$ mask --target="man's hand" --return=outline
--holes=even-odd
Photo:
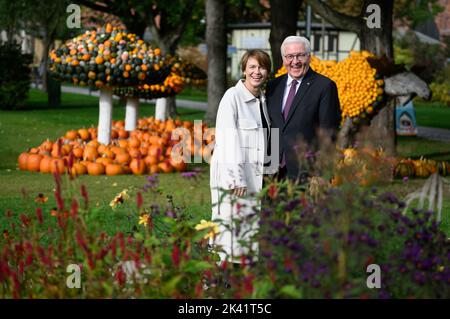
[[[230,192],[231,194],[236,196],[241,197],[245,195],[246,195],[247,189],[246,187],[240,187],[242,188],[237,188],[230,190]]]

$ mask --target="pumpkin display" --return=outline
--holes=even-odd
[[[99,120],[97,132],[88,131],[91,139],[98,137],[98,141],[103,144],[109,144],[111,140],[111,123],[113,92],[113,88],[133,87],[163,83],[171,71],[171,66],[166,58],[162,56],[160,48],[152,48],[137,36],[122,29],[108,25],[98,30],[90,30],[66,42],[49,53],[49,75],[57,81],[68,82],[77,85],[100,89],[99,102]],[[84,141],[89,139],[88,134],[84,131],[78,133]],[[139,102],[133,98],[130,102],[133,107]],[[76,138],[74,132],[70,132],[68,137]],[[128,124],[133,126],[127,130],[135,129],[134,124]]]
[[[133,86],[157,83],[162,83],[171,71],[171,66],[161,54],[161,50],[157,48],[152,48],[136,35],[108,24],[99,30],[90,30],[66,42],[50,52],[50,63],[49,68],[50,76],[59,81],[69,82],[77,85],[101,88],[105,86],[112,87]]]
[[[414,160],[410,159],[403,159],[398,162],[395,167],[394,173],[397,172],[394,177],[406,177],[404,176],[413,177],[425,178],[434,173],[438,173],[442,176],[447,176],[450,168],[450,163],[445,161],[436,161],[428,159],[422,158]],[[408,165],[408,169],[405,168],[406,163]]]
[[[166,97],[174,96],[182,91],[184,87],[185,83],[179,75],[172,73],[161,83],[155,84],[146,84],[136,87],[122,87],[114,89],[114,94],[121,97],[128,97],[150,99],[154,99]]]
[[[436,165],[438,171],[440,175],[445,176],[449,175],[450,169],[450,163],[443,161],[439,161]]]
[[[310,66],[313,70],[333,80],[337,86],[343,122],[347,117],[351,118],[354,124],[359,124],[362,119],[368,119],[373,117],[379,109],[384,95],[384,81],[374,68],[369,63],[368,59],[375,56],[367,51],[355,52],[357,51],[351,51],[348,57],[341,61],[321,60],[312,54]],[[284,66],[276,72],[276,77],[283,75],[287,72]]]
[[[400,178],[412,176],[415,174],[415,169],[413,163],[410,161],[401,161],[395,166],[394,171],[394,176]]]
[[[18,162],[20,170],[31,170],[43,173],[52,173],[56,171],[61,174],[68,172],[72,177],[86,174],[93,175],[105,175],[133,174],[140,175],[148,173],[169,173],[175,171],[181,172],[187,170],[187,164],[179,159],[181,154],[173,154],[173,146],[181,140],[172,139],[172,132],[177,128],[188,129],[192,137],[189,147],[192,154],[202,152],[202,148],[206,148],[206,143],[213,143],[213,132],[209,131],[206,125],[200,126],[201,132],[194,137],[194,126],[192,122],[171,119],[164,121],[157,120],[153,117],[139,119],[137,129],[126,134],[122,139],[118,132],[108,145],[100,144],[96,138],[96,129],[86,129],[70,130],[54,142],[48,140],[42,143],[40,148],[33,148],[28,152],[21,153],[18,158]],[[123,127],[123,121],[113,121],[113,131],[120,132]],[[39,154],[38,152],[45,142],[45,148],[52,151],[45,154]],[[209,136],[204,141],[198,140],[203,136]]]

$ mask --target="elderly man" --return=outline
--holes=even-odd
[[[333,139],[340,123],[341,115],[337,89],[335,82],[328,78],[315,72],[310,67],[310,44],[307,38],[296,36],[288,36],[281,45],[281,53],[287,74],[268,82],[266,93],[268,109],[272,124],[272,128],[279,128],[280,165],[278,175],[279,179],[287,178],[304,183],[308,175],[307,169],[299,164],[296,145],[303,142],[312,150],[316,150],[319,145],[317,130],[325,131]]]

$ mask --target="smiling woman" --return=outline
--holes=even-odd
[[[256,229],[257,223],[249,223],[247,219],[239,232],[231,231],[237,212],[241,218],[245,218],[252,214],[254,209],[260,206],[254,194],[258,194],[262,187],[263,173],[270,173],[270,168],[264,167],[266,148],[264,129],[270,127],[270,121],[266,106],[265,96],[261,89],[266,80],[271,67],[270,57],[263,50],[250,50],[243,55],[242,62],[242,70],[244,78],[226,92],[219,105],[216,123],[216,143],[211,161],[210,182],[213,208],[212,219],[220,221],[220,232],[213,242],[222,248],[221,259],[238,263],[242,262],[241,258],[248,253],[239,244],[240,238],[247,241]],[[257,250],[256,245],[251,250]]]

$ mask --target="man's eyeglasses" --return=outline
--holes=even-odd
[[[300,53],[298,54],[292,54],[284,55],[284,58],[289,62],[293,61],[295,57],[298,60],[305,60],[308,55],[309,57],[309,53]]]

